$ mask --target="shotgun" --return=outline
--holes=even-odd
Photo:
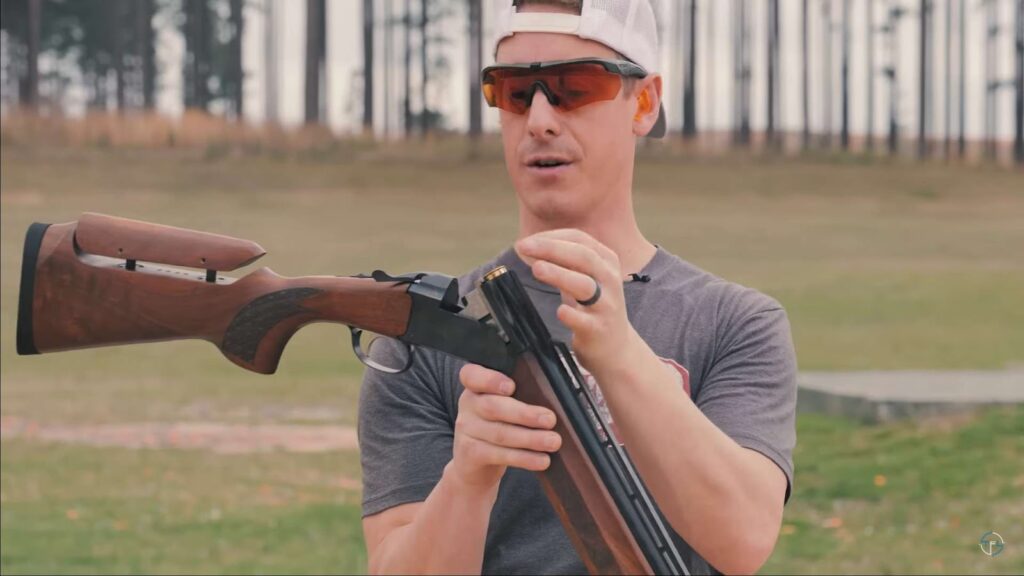
[[[612,437],[567,346],[552,337],[514,272],[501,267],[486,273],[473,290],[461,297],[456,278],[431,272],[391,276],[379,270],[370,275],[283,277],[264,267],[239,278],[220,275],[251,264],[266,253],[257,243],[236,238],[87,212],[73,223],[30,225],[24,246],[17,323],[17,352],[24,355],[106,346],[196,338],[212,342],[231,362],[262,375],[275,372],[285,345],[296,331],[310,322],[333,322],[349,326],[354,354],[370,368],[396,374],[410,368],[415,346],[431,348],[504,373],[516,382],[515,398],[552,409],[557,417],[556,431],[564,438],[562,448],[552,455],[549,469],[537,473],[542,487],[588,571],[593,574],[689,574],[665,521],[624,449]],[[404,367],[379,365],[361,346],[364,331],[401,341],[408,351]]]

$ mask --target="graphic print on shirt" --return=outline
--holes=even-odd
[[[598,384],[594,376],[584,367],[579,362],[574,353],[571,354],[576,362],[585,381],[587,388],[597,410],[604,422],[608,424],[614,438],[618,444],[622,446],[621,436],[614,422],[609,409]],[[672,372],[675,376],[678,384],[689,397],[691,393],[690,380],[688,370],[673,359],[658,357],[668,366],[673,368]],[[587,406],[588,415],[593,419],[595,418]],[[600,433],[600,427],[595,424],[594,428]],[[602,437],[602,441],[606,440]]]

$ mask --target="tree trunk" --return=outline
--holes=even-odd
[[[209,102],[210,38],[210,32],[207,0],[185,0],[184,11],[185,63],[183,67],[184,83],[183,95],[185,108],[197,108],[205,111]]]
[[[897,154],[899,146],[899,111],[898,100],[899,88],[898,83],[899,43],[898,26],[903,10],[890,1],[890,5],[888,21],[889,37],[890,66],[887,72],[890,85],[888,147],[890,154]]]
[[[711,94],[712,97],[706,99],[706,116],[705,123],[710,132],[715,121],[715,106],[717,91],[716,75],[712,66],[707,66],[705,69],[705,81],[707,85],[705,88],[705,94]],[[709,49],[709,53],[713,53],[716,42],[715,23],[717,0],[713,0],[705,5],[707,22],[706,27],[706,45]]]
[[[200,0],[198,4],[199,24],[198,28],[199,36],[197,44],[197,68],[198,72],[197,93],[198,105],[203,111],[207,111],[211,97],[209,82],[212,68],[211,37],[211,15],[208,0]]]
[[[233,96],[233,107],[236,120],[242,121],[243,116],[244,78],[243,61],[242,63],[244,22],[242,0],[230,0],[230,11],[233,33],[231,44],[231,60],[234,91]]]
[[[1017,164],[1024,164],[1024,0],[1017,0],[1016,7],[1016,17],[1015,21],[1016,27],[1015,41],[1016,61],[1016,70],[1015,75],[1016,93],[1015,108],[1016,118],[1014,147]]]
[[[305,112],[304,119],[306,124],[318,124],[321,120],[321,73],[325,52],[325,0],[307,0],[306,34],[304,98]]]
[[[951,89],[952,57],[951,49],[952,45],[951,39],[952,31],[952,0],[946,0],[945,21],[944,56],[944,131],[943,154],[946,160],[950,159],[951,151],[952,125],[952,104],[951,99],[952,93]]]
[[[750,143],[751,135],[750,115],[751,93],[751,64],[750,19],[750,3],[746,0],[741,0],[741,27],[742,49],[742,89],[741,139],[745,145]]]
[[[403,111],[403,133],[406,138],[412,135],[413,124],[411,106],[411,29],[413,25],[411,14],[411,0],[405,0],[403,23],[403,97],[402,101]]]
[[[876,74],[875,53],[875,19],[874,10],[875,0],[866,0],[867,10],[867,94],[866,143],[867,151],[874,151],[874,128],[875,106],[875,78]]]
[[[841,146],[844,151],[848,151],[850,142],[849,121],[849,59],[850,53],[850,0],[843,0],[842,9],[843,8],[841,38],[842,45],[841,80]]]
[[[124,0],[108,0],[106,5],[107,11],[106,15],[113,24],[110,28],[111,34],[111,52],[115,77],[115,88],[117,113],[123,113],[126,108],[126,92],[125,87],[126,81],[125,58],[125,37],[126,13],[128,6]]]
[[[469,135],[474,140],[478,140],[482,133],[481,71],[482,67],[482,37],[483,33],[482,26],[482,0],[468,0],[469,6],[469,25],[470,29],[469,56],[469,74],[470,78],[469,93]]]
[[[184,49],[182,71],[182,91],[183,107],[187,110],[196,107],[197,57],[197,48],[196,44],[198,37],[198,21],[197,6],[201,0],[184,0],[182,11],[184,20],[182,27],[183,31]]]
[[[683,112],[684,118],[683,132],[686,137],[691,138],[697,134],[696,111],[696,34],[697,0],[689,0],[689,14],[687,40],[688,40],[685,98],[685,103]]]
[[[272,124],[278,121],[278,69],[276,32],[277,28],[277,0],[264,0],[265,19],[264,24],[264,50],[263,54],[264,62],[265,123]]]
[[[107,77],[106,70],[100,71],[91,70],[85,74],[85,82],[91,89],[91,93],[88,105],[90,109],[98,111],[105,111],[107,108],[107,100],[106,83]]]
[[[986,23],[986,50],[985,91],[986,98],[985,111],[985,146],[986,156],[990,159],[994,159],[996,155],[995,132],[997,126],[996,117],[997,119],[996,108],[997,103],[995,86],[997,81],[995,75],[998,68],[996,60],[998,51],[996,50],[995,41],[998,31],[998,24],[996,8],[996,3],[991,0],[985,0],[985,6],[987,14]]]
[[[362,128],[365,135],[373,134],[374,109],[374,0],[363,0],[362,12],[363,18],[363,106]]]
[[[766,138],[769,145],[773,145],[776,136],[775,131],[775,121],[776,77],[775,44],[777,40],[774,34],[775,17],[778,9],[778,0],[769,0],[767,6],[768,14],[767,18],[766,43],[766,95],[767,99],[766,114]]]
[[[809,78],[809,0],[802,0],[802,27],[801,31],[802,37],[802,103],[803,131],[802,140],[803,148],[806,149],[810,147],[810,101]]]
[[[959,0],[958,12],[960,16],[959,21],[959,52],[958,65],[959,69],[958,80],[959,85],[958,104],[958,155],[963,159],[966,154],[966,136],[965,132],[966,120],[965,108],[966,100],[966,84],[965,80],[966,76],[965,72],[966,64],[966,23],[967,15],[965,0]]]
[[[922,159],[928,155],[927,132],[929,113],[930,68],[929,63],[930,57],[929,50],[930,46],[929,39],[930,0],[920,0],[919,11],[919,21],[920,25],[919,38],[920,45],[919,50],[919,96],[918,157]]]
[[[138,50],[141,61],[142,102],[145,110],[152,111],[155,106],[156,77],[155,40],[156,36],[153,29],[154,5],[154,0],[140,0],[137,7]]]
[[[823,0],[822,7],[823,35],[824,40],[823,61],[823,107],[824,113],[822,143],[824,147],[829,148],[832,144],[833,85],[832,58],[833,34],[831,0]]]
[[[391,87],[392,67],[392,45],[393,41],[392,32],[393,17],[392,8],[392,0],[383,0],[383,20],[384,24],[383,31],[383,94],[384,134],[385,138],[390,137],[391,133],[392,99]]]
[[[741,82],[741,40],[739,14],[739,4],[742,0],[732,0],[730,7],[731,9],[730,19],[733,39],[732,43],[733,67],[732,129],[732,136],[734,145],[740,141],[739,131],[740,120]]]
[[[420,26],[421,48],[421,110],[421,135],[426,136],[430,130],[430,110],[428,104],[427,94],[429,82],[429,72],[428,61],[429,49],[428,26],[429,21],[428,10],[428,0],[421,0],[421,13]]]
[[[673,51],[677,50],[680,55],[679,60],[680,64],[679,87],[680,132],[680,135],[684,133],[686,121],[685,115],[686,105],[686,83],[687,79],[686,68],[687,63],[686,52],[687,47],[686,40],[686,28],[687,2],[681,0],[674,3],[676,10],[674,37],[679,43],[672,46]]]
[[[736,86],[735,90],[736,138],[737,144],[746,146],[750,141],[750,131],[749,102],[750,92],[749,88],[750,68],[748,0],[737,0],[735,7],[737,12],[735,20],[736,48],[735,52]]]
[[[26,84],[22,93],[23,97],[22,104],[34,112],[37,108],[39,101],[39,81],[38,64],[40,45],[41,15],[41,0],[28,0],[28,16],[27,20],[28,26],[27,43],[27,65]]]

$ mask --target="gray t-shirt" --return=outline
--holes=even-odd
[[[793,477],[792,451],[795,444],[796,362],[787,316],[778,302],[756,291],[723,280],[696,267],[659,247],[651,261],[639,273],[650,280],[627,282],[624,286],[628,317],[637,332],[659,357],[680,369],[681,393],[688,393],[702,413],[741,446],[760,452],[777,464],[787,477],[787,500]],[[397,376],[366,370],[359,401],[358,431],[363,475],[363,516],[371,515],[401,504],[426,500],[452,456],[454,425],[462,386],[457,377],[464,360],[417,347],[412,368]],[[483,566],[484,574],[585,573],[585,569],[532,472],[510,468],[502,479],[489,524]],[[528,267],[510,247],[494,260],[459,278],[462,295],[473,289],[482,274],[501,264],[518,273],[554,338],[569,342],[571,333],[554,315],[562,299],[556,290],[534,278]],[[693,574],[718,572],[674,534],[684,560]],[[664,438],[664,450],[685,449],[692,438]],[[374,353],[386,355],[394,350],[381,345]],[[437,535],[450,543],[453,535]]]

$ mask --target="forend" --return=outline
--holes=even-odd
[[[230,271],[246,266],[265,254],[265,250],[257,243],[228,236],[151,223],[96,213],[86,212],[79,218],[75,232],[75,243],[81,251],[92,254],[128,260],[221,271]]]

